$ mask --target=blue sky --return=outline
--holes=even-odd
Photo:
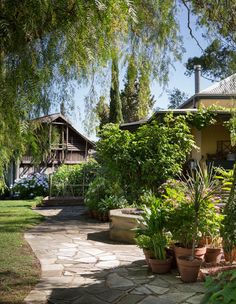
[[[172,90],[173,88],[177,88],[182,91],[186,93],[190,96],[194,94],[194,76],[188,77],[184,75],[186,69],[185,68],[184,64],[189,57],[198,56],[201,54],[201,51],[194,40],[190,37],[189,31],[187,27],[187,15],[184,9],[180,13],[181,21],[180,28],[182,37],[183,35],[184,46],[186,50],[183,56],[182,62],[175,62],[174,67],[170,71],[169,78],[169,82],[167,87],[164,91],[156,82],[152,82],[151,87],[152,94],[155,96],[156,103],[154,107],[167,108],[168,103],[168,99],[167,90]],[[88,92],[89,88],[85,86],[82,86],[75,89],[74,101],[75,105],[75,109],[69,118],[74,126],[83,134],[87,136],[84,126],[85,113],[84,99]],[[196,30],[195,29],[194,33],[203,48],[204,48],[208,45],[207,41],[202,38],[202,31]],[[201,90],[206,88],[213,83],[203,78],[201,78],[200,88]],[[124,71],[120,71],[120,85],[122,89]],[[97,86],[98,91],[103,89],[104,84],[101,84],[101,87]],[[95,139],[95,135],[91,134],[88,136],[92,139]],[[105,87],[107,86],[109,89],[110,84],[105,82]]]

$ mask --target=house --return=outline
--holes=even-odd
[[[196,144],[198,148],[193,150],[190,156],[190,160],[197,162],[204,160],[208,164],[214,163],[214,166],[221,166],[227,169],[232,168],[236,160],[236,147],[232,147],[230,139],[230,133],[225,124],[231,118],[231,110],[236,109],[236,74],[233,75],[211,86],[204,90],[200,90],[200,66],[196,66],[195,71],[195,94],[176,109],[172,110],[157,110],[152,117],[142,121],[123,124],[119,127],[132,131],[133,131],[143,124],[149,123],[154,119],[161,119],[161,117],[171,111],[175,115],[187,115],[187,113],[192,113],[197,112],[199,108],[208,108],[213,105],[219,107],[219,109],[214,110],[216,123],[199,130],[195,127],[191,126],[191,131],[194,136]]]
[[[9,169],[8,178],[8,185],[13,184],[15,179],[23,176],[24,175],[36,172],[43,172],[48,174],[54,172],[57,167],[62,164],[66,164],[70,165],[79,164],[87,161],[95,146],[94,143],[77,131],[72,125],[69,120],[60,113],[55,113],[57,114],[48,115],[32,120],[32,122],[39,122],[44,130],[48,133],[48,140],[50,147],[46,157],[42,157],[42,162],[37,167],[34,165],[33,158],[30,151],[19,160],[18,164],[12,163]],[[56,140],[53,140],[53,134],[56,134]]]

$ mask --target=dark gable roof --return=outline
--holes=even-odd
[[[32,121],[40,121],[42,123],[49,123],[49,124],[58,119],[59,119],[65,122],[75,133],[86,141],[87,141],[88,144],[90,148],[95,148],[95,144],[87,138],[81,134],[78,130],[74,128],[69,120],[64,116],[60,113],[53,113],[55,114],[51,114],[43,116],[38,118],[32,119]]]

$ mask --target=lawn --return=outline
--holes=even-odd
[[[0,201],[0,304],[18,304],[23,303],[23,300],[28,293],[36,283],[40,275],[40,266],[30,247],[24,239],[23,235],[26,230],[34,225],[39,224],[44,218],[31,209],[33,202],[32,200],[25,200],[5,201]]]

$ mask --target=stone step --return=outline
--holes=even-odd
[[[84,205],[84,198],[82,197],[48,197],[48,196],[43,199],[43,206],[47,207],[60,206],[73,206]]]

